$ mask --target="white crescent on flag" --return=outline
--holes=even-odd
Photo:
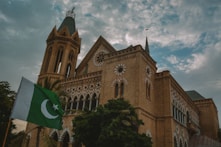
[[[50,114],[47,109],[46,104],[47,106],[48,99],[45,99],[41,104],[41,111],[44,116],[49,119],[54,119],[58,117],[58,115],[54,115],[56,116]]]

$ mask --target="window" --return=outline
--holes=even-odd
[[[124,85],[123,81],[120,85],[120,96],[123,97],[124,93]]]
[[[46,58],[46,60],[44,68],[44,72],[48,72],[47,71],[49,64],[52,52],[52,48],[50,47],[48,50]]]
[[[71,70],[71,66],[70,62],[67,66],[66,71],[66,77],[67,79],[70,75]]]
[[[181,139],[180,138],[180,143],[179,147],[183,147]]]
[[[62,62],[62,58],[63,54],[62,48],[61,47],[58,51],[55,64],[54,68],[54,72],[59,73],[60,73],[61,66]]]
[[[81,96],[79,101],[79,105],[78,110],[82,110],[83,108],[83,96]]]
[[[115,85],[115,98],[119,97],[118,96],[118,92],[119,86],[117,82]]]
[[[51,136],[52,139],[56,141],[58,141],[58,134],[55,132],[53,132],[53,134]]]
[[[63,139],[62,142],[62,147],[68,147],[69,145],[70,138],[68,133],[66,132],[65,132],[62,139]]]
[[[73,107],[72,105],[73,109],[77,109],[77,97],[75,97],[73,103]]]
[[[90,100],[89,96],[88,94],[85,101],[85,105],[84,110],[89,110]]]
[[[149,99],[150,99],[151,86],[149,82],[147,80],[146,83],[146,98]]]
[[[96,98],[96,94],[94,94],[92,98],[91,110],[95,110],[96,108],[96,102],[97,104],[96,100],[97,102]]]
[[[175,136],[174,139],[174,147],[177,147],[177,141]]]

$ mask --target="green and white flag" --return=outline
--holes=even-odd
[[[64,112],[63,111],[61,107],[61,104],[57,95],[51,91],[33,83],[30,81],[24,78],[22,78],[21,82],[16,98],[14,106],[12,111],[11,118],[19,119],[27,121],[41,126],[50,127],[48,128],[62,129],[62,116]]]

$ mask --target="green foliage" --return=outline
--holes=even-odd
[[[0,81],[0,113],[0,145],[2,145],[5,135],[7,126],[9,121],[9,117],[11,113],[11,109],[13,105],[15,96],[15,92],[11,90],[10,91],[10,86],[8,82],[4,81]],[[12,122],[10,128],[6,145],[6,147],[9,141],[8,140],[14,136],[11,132],[12,132],[13,129],[15,129],[15,126]]]
[[[77,142],[81,142],[87,147],[126,147],[151,147],[152,144],[151,139],[144,134],[138,134],[138,127],[143,124],[142,120],[139,120],[134,108],[126,101],[122,99],[117,99],[115,100],[109,100],[108,103],[103,106],[99,106],[95,112],[84,112],[73,120],[73,130],[75,134],[74,138]]]

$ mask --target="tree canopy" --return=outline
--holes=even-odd
[[[11,109],[13,105],[15,97],[15,92],[10,89],[10,86],[8,82],[4,81],[0,81],[0,113],[0,145],[2,145],[5,136],[6,130],[9,120],[10,115],[11,113]],[[14,136],[11,132],[12,132],[13,129],[15,129],[15,125],[12,123],[8,134],[6,146],[7,146],[8,142],[8,140]]]
[[[99,106],[96,111],[89,112],[83,112],[73,120],[74,141],[83,143],[87,147],[126,147],[151,147],[152,145],[151,138],[146,136],[145,134],[138,134],[138,127],[144,123],[139,119],[136,113],[134,108],[126,101],[121,98],[119,99],[109,100],[108,103],[103,106]]]

